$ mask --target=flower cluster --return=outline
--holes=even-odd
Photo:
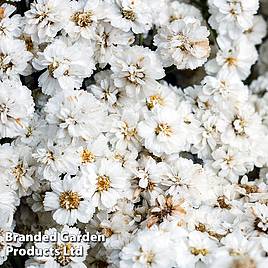
[[[59,251],[59,255],[29,256],[23,265],[28,268],[83,268],[88,267],[133,268],[192,268],[196,267],[219,268],[268,268],[268,75],[267,6],[264,0],[211,0],[205,1],[165,0],[35,0],[31,1],[0,1],[0,187],[0,265],[11,260],[7,248],[21,247],[21,243],[5,241],[5,233],[10,232],[23,234],[43,232],[47,234],[68,232],[69,240],[29,242],[22,246],[26,248],[33,246],[38,249],[50,248]],[[87,233],[105,235],[105,242],[72,241],[71,237]],[[70,252],[78,247],[83,249],[83,256],[73,256]]]

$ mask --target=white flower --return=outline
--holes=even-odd
[[[58,128],[58,136],[62,138],[68,135],[71,137],[81,137],[84,139],[88,140],[97,136],[104,130],[105,125],[106,113],[105,108],[92,94],[87,92],[83,90],[78,90],[76,91],[71,91],[67,93],[59,93],[50,99],[47,104],[45,110],[47,114],[46,119],[49,124],[56,125]]]
[[[25,32],[30,35],[31,35],[33,40],[41,43],[52,40],[63,27],[67,20],[69,12],[68,1],[66,0],[38,0],[32,4],[30,10],[26,11],[25,14],[26,19]]]
[[[222,129],[221,139],[223,143],[228,144],[233,147],[238,148],[241,150],[246,151],[250,148],[252,143],[256,140],[261,140],[264,136],[263,126],[261,123],[261,119],[259,115],[254,111],[254,106],[247,104],[242,105],[244,106],[237,107],[236,111],[228,113],[228,111],[225,115],[221,115],[225,117],[224,119],[227,124],[223,131]]]
[[[235,149],[229,148],[226,146],[219,148],[212,152],[212,156],[214,160],[212,164],[213,168],[214,168],[219,171],[218,175],[227,179],[231,181],[231,182],[235,182],[238,181],[239,177],[240,176],[245,174],[250,167],[249,165],[249,161],[248,156],[245,155],[245,152],[241,153],[239,150]]]
[[[156,84],[156,80],[163,78],[165,73],[161,63],[157,56],[155,52],[152,51],[147,48],[137,46],[133,46],[126,49],[119,50],[114,56],[110,63],[111,65],[111,69],[113,72],[114,85],[120,88],[125,88],[127,95],[134,96],[139,93],[145,86],[152,87]]]
[[[177,153],[183,150],[186,142],[186,137],[181,124],[182,119],[181,119],[179,114],[176,110],[168,109],[162,109],[156,111],[149,115],[148,115],[146,119],[138,124],[138,133],[143,139],[145,147],[156,155],[160,155],[164,153],[169,154],[173,153]]]
[[[32,188],[36,182],[35,182],[33,174],[35,170],[31,156],[31,148],[26,146],[22,146],[10,145],[5,144],[0,147],[0,159],[5,157],[5,161],[0,164],[0,169],[2,173],[3,178],[10,187],[18,192],[18,196],[21,197],[30,194]]]
[[[161,57],[162,62],[165,67],[170,66],[174,64],[179,69],[195,69],[205,63],[210,53],[209,41],[207,37],[209,36],[209,32],[206,27],[200,25],[200,21],[192,18],[188,18],[186,19],[176,20],[169,24],[159,29],[158,33],[154,38],[154,43],[157,47],[157,51]]]
[[[169,8],[169,0],[162,0],[154,1],[146,0],[142,2],[147,2],[147,4],[150,8],[150,13],[152,17],[153,24],[157,26],[158,27],[164,25],[168,22]]]
[[[174,159],[170,156],[169,163],[162,163],[162,169],[159,175],[161,178],[161,184],[168,188],[166,192],[172,195],[177,195],[180,191],[186,187],[196,196],[202,192],[202,190],[206,188],[207,183],[205,177],[205,173],[201,165],[197,164],[194,164],[191,160],[179,157]]]
[[[100,226],[102,229],[102,234],[106,235],[106,240],[104,244],[106,249],[121,249],[125,244],[129,242],[131,236],[130,232],[134,230],[135,226],[134,223],[133,206],[131,203],[127,204],[127,208],[123,207],[126,206],[123,202],[126,200],[124,199],[123,199],[119,201],[119,205],[117,207],[117,211],[113,214],[109,220],[105,220],[101,221]],[[128,208],[130,211],[127,211]]]
[[[121,164],[121,165],[129,170],[133,170],[137,165],[137,164],[136,160],[138,156],[138,152],[135,150],[113,150],[112,152],[108,152],[108,157]]]
[[[202,19],[202,15],[199,9],[198,10],[195,6],[181,2],[175,1],[174,0],[170,3],[168,4],[169,8],[169,22],[175,21],[176,20],[180,20],[182,19],[191,17],[197,19],[201,21]]]
[[[96,29],[98,22],[104,15],[102,1],[96,0],[80,0],[78,1],[71,1],[70,3],[71,11],[68,22],[64,25],[64,29],[69,36],[73,39],[77,39],[80,37],[90,40],[95,40],[95,35]]]
[[[171,249],[172,245],[170,239],[156,230],[145,230],[140,232],[136,235],[134,240],[132,241],[122,249],[121,255],[120,268],[139,267],[150,267],[157,268],[174,267],[174,262],[173,253]]]
[[[111,160],[103,159],[101,161],[97,162],[95,166],[88,166],[82,169],[82,173],[91,194],[91,201],[94,206],[101,208],[112,208],[116,204],[117,200],[124,197],[129,190],[129,176],[125,169],[118,163]]]
[[[210,11],[212,15],[209,19],[209,22],[214,29],[215,29],[222,35],[228,34],[232,39],[236,39],[246,30],[253,26],[253,15],[257,13],[257,10],[259,6],[258,0],[249,1],[239,0],[209,0]]]
[[[32,55],[30,52],[26,51],[26,47],[24,42],[21,40],[14,39],[4,38],[1,37],[0,42],[0,79],[7,78],[14,80],[19,78],[19,75],[26,75],[30,74],[30,70],[28,64],[32,57]]]
[[[126,32],[132,30],[135,34],[146,33],[149,31],[152,26],[152,16],[150,12],[150,8],[149,4],[144,1],[140,0],[134,0],[136,1],[128,0],[105,0],[104,2],[106,6],[106,15],[107,21],[111,22],[111,25],[122,30]]]
[[[190,232],[186,241],[177,241],[180,242],[176,246],[176,259],[178,267],[195,267],[195,266],[200,260],[203,263],[207,264],[211,263],[215,256],[214,257],[216,246],[216,242],[208,237],[208,235],[204,233],[202,233],[198,231],[192,231],[194,232]]]
[[[234,256],[245,255],[257,257],[258,251],[258,247],[256,247],[257,244],[252,241],[250,241],[245,237],[241,231],[237,230],[233,232],[224,237],[221,241],[221,242],[224,246],[222,250],[226,250],[227,249],[229,254]]]
[[[200,158],[208,158],[213,150],[214,150],[220,139],[220,132],[221,130],[225,125],[224,121],[220,119],[220,117],[208,111],[204,112],[200,112],[198,115],[200,122],[200,127],[197,131],[197,135],[195,141],[194,139],[194,144],[191,151],[194,153],[197,153]]]
[[[255,225],[255,229],[256,229],[261,232],[267,233],[268,229],[268,209],[267,205],[258,203],[255,203],[252,207],[252,209],[253,213],[256,218],[254,223]]]
[[[114,147],[115,149],[120,150],[130,149],[131,150],[139,150],[140,148],[140,144],[137,132],[137,125],[139,121],[139,115],[138,111],[135,111],[135,109],[124,109],[121,113],[121,115],[114,116],[110,119],[112,119],[111,128],[107,135],[108,138],[110,142]]]
[[[112,78],[111,79],[112,73],[110,70],[102,71],[101,71],[97,73],[94,77],[96,83],[89,86],[87,89],[92,92],[95,97],[107,106],[108,111],[114,111],[116,108],[118,97],[122,92],[123,88],[121,90],[114,85],[114,82]]]
[[[15,11],[17,9],[13,6],[8,4],[2,4],[0,8],[1,12],[0,19],[0,36],[1,38],[8,37],[8,38],[17,37],[20,35],[21,31],[21,16],[18,14],[11,16]]]
[[[134,35],[130,32],[123,32],[123,31],[119,29],[114,27],[107,23],[101,23],[97,26],[95,40],[96,40],[95,51],[95,56],[96,62],[97,62],[101,65],[99,66],[103,68],[108,64],[106,63],[110,63],[111,59],[116,52],[117,48],[122,49],[126,48],[130,45],[135,41]]]
[[[88,141],[82,142],[79,152],[80,154],[80,161],[82,165],[89,165],[101,159],[108,154],[108,139],[102,134],[99,135],[99,136],[94,139],[90,141]]]
[[[246,30],[245,29],[244,33],[249,41],[250,42],[255,45],[257,45],[261,43],[267,32],[266,28],[267,28],[266,22],[265,21],[263,17],[259,15],[257,15],[253,17],[253,25]]]
[[[80,88],[82,85],[83,79],[91,76],[95,67],[92,59],[93,53],[91,47],[79,42],[72,45],[68,44],[62,40],[57,40],[51,44],[47,46],[43,52],[38,52],[38,56],[34,59],[33,64],[34,68],[40,70],[47,69],[39,78],[39,83],[44,93],[50,95],[55,95],[56,91],[66,90],[70,90]]]
[[[265,99],[267,96],[268,95],[264,92],[268,91],[268,73],[267,71],[264,75],[260,75],[256,80],[253,80],[250,86],[250,89],[254,92],[252,93],[260,94],[264,94],[261,99],[257,98],[258,101],[262,101],[263,101],[263,97]],[[258,102],[258,106],[259,105],[261,104]],[[255,98],[255,96],[252,97]]]
[[[44,143],[40,143],[33,154],[33,157],[37,160],[38,164],[38,172],[40,180],[47,179],[45,180],[53,181],[59,179],[60,175],[65,173],[72,174],[76,174],[80,162],[78,149],[68,144],[63,145],[61,144],[57,144],[57,142],[49,139]],[[52,132],[46,135],[56,135]]]
[[[225,111],[223,110],[231,110],[235,109],[239,105],[243,105],[248,99],[248,88],[240,80],[235,78],[231,79],[227,76],[218,75],[218,77],[206,76],[202,82],[202,92],[206,95],[211,96],[214,102],[214,109]]]
[[[33,99],[31,95],[31,91],[27,87],[23,86],[19,83],[7,80],[0,83],[0,138],[7,137],[12,138],[23,134],[28,125],[30,117],[31,117],[34,111],[34,104]]]
[[[252,65],[256,62],[257,58],[257,52],[255,47],[250,43],[247,40],[244,36],[237,40],[233,41],[224,37],[220,36],[217,40],[220,49],[217,53],[216,58],[209,61],[206,65],[206,69],[209,74],[213,74],[217,73],[226,77],[236,77],[241,80],[246,79],[250,73],[250,69]]]
[[[161,177],[160,177],[162,165],[161,164],[157,164],[155,160],[151,157],[150,156],[145,157],[147,156],[141,158],[139,162],[139,166],[132,168],[131,169],[135,176],[133,179],[132,186],[134,189],[134,193],[133,193],[135,200],[139,201],[139,197],[141,196],[147,200],[147,202],[153,205],[154,205],[157,198],[163,191],[161,188]]]
[[[145,107],[145,112],[154,110],[155,109],[171,108],[172,109],[176,108],[179,99],[178,97],[171,86],[164,82],[160,83],[156,83],[154,87],[147,87],[144,91],[145,98],[144,99],[143,104],[146,108]]]
[[[92,217],[95,210],[90,199],[90,189],[86,188],[86,185],[82,178],[78,177],[65,176],[62,180],[53,181],[51,184],[52,192],[46,192],[44,199],[44,209],[47,211],[52,211],[53,215],[53,219],[59,224],[64,225],[64,224],[73,225],[78,221],[85,223],[89,222]]]
[[[37,145],[40,141],[40,137],[44,135],[45,132],[46,134],[47,128],[47,123],[43,118],[39,116],[35,113],[33,116],[29,121],[27,128],[25,128],[23,133],[18,137],[16,141],[20,144],[22,143],[26,145],[32,145],[30,146]]]

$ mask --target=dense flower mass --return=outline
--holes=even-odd
[[[268,9],[267,0],[26,0],[0,0],[0,249],[0,265],[4,267],[48,268],[104,268],[268,268],[268,46],[267,33]],[[40,233],[45,234],[40,241],[7,241],[7,233],[15,236]],[[74,239],[90,233],[105,238],[94,241]],[[35,249],[34,253],[22,257],[14,255],[16,249]],[[53,234],[58,238],[53,241],[46,240]],[[72,254],[80,248],[83,254]]]

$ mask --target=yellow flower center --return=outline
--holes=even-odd
[[[227,165],[231,165],[234,159],[233,156],[228,156],[224,159]]]
[[[161,133],[162,133],[167,136],[171,136],[173,132],[171,128],[168,124],[164,123],[160,123],[160,125],[159,123],[155,129],[155,134],[158,135]]]
[[[206,226],[204,224],[200,223],[195,227],[196,230],[202,232],[206,232]]]
[[[220,208],[230,210],[232,208],[231,205],[226,203],[226,199],[225,196],[219,196],[217,200],[218,204]]]
[[[225,59],[225,62],[230,66],[235,66],[237,63],[237,58],[231,57],[229,57]]]
[[[48,151],[46,155],[47,159],[48,160],[55,161],[55,159],[54,155],[52,151]]]
[[[59,67],[59,63],[55,61],[48,66],[48,71],[51,76],[53,76],[53,72]]]
[[[13,66],[13,63],[9,61],[8,63],[4,63],[5,59],[6,61],[7,56],[2,53],[0,53],[0,69],[2,69],[5,73],[9,68],[10,70]]]
[[[92,23],[93,22],[92,18],[93,14],[92,11],[89,11],[85,12],[77,12],[72,16],[72,20],[79,26],[82,27],[86,27]]]
[[[237,115],[234,119],[232,123],[233,128],[236,135],[242,136],[246,136],[246,130],[247,124],[246,120],[241,117]]]
[[[103,228],[102,230],[102,234],[106,237],[111,237],[113,234],[113,232],[111,228]]]
[[[204,248],[200,249],[196,248],[191,248],[191,254],[195,255],[195,256],[199,255],[203,255],[204,256],[208,255],[209,251],[208,250]]]
[[[103,176],[98,176],[97,181],[97,191],[101,192],[104,191],[108,191],[109,187],[110,189],[110,184],[111,184],[110,180],[108,176],[102,175]]]
[[[73,209],[77,209],[79,206],[81,199],[78,193],[77,192],[67,191],[61,193],[59,199],[60,207],[64,209],[70,210]]]
[[[12,172],[15,177],[18,183],[20,181],[23,176],[24,176],[26,172],[24,168],[23,169],[23,164],[21,164],[23,163],[19,164],[14,168]]]
[[[27,36],[23,35],[19,38],[25,42],[27,51],[32,51],[34,47],[33,42],[30,36]]]
[[[60,255],[57,255],[55,260],[61,265],[59,266],[64,266],[68,265],[71,261],[71,248],[75,247],[69,242],[65,244],[57,244],[53,246],[58,250],[59,254]]]
[[[147,99],[146,104],[149,110],[152,110],[157,104],[161,106],[163,106],[164,102],[160,95],[153,95],[151,96]]]
[[[126,20],[135,21],[136,19],[136,15],[134,11],[132,10],[130,10],[122,9],[122,14],[123,18],[128,19]]]
[[[95,156],[92,152],[87,149],[83,150],[83,151],[81,155],[82,161],[82,163],[86,164],[87,163],[91,163],[95,162]]]
[[[150,251],[145,254],[146,261],[147,259],[147,264],[150,264],[150,266],[153,262],[155,257],[155,253],[154,253],[151,251]]]
[[[133,137],[137,135],[137,131],[136,128],[129,128],[128,124],[125,122],[122,128],[122,134],[124,135],[124,139],[130,140]]]

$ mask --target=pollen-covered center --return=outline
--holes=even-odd
[[[139,63],[131,65],[128,66],[127,73],[128,71],[126,78],[132,83],[136,85],[141,84],[145,83],[144,82],[143,80],[145,77],[144,69],[142,68],[140,64],[144,59],[145,58],[141,58],[140,60],[139,58]]]
[[[150,110],[154,108],[157,105],[163,106],[164,102],[162,97],[159,95],[151,95],[153,96],[149,96],[146,101],[147,108]]]
[[[104,175],[100,176],[98,176],[97,181],[97,191],[101,192],[104,191],[108,191],[109,187],[110,189],[111,183],[111,182],[108,176]]]
[[[71,248],[73,248],[73,245],[69,242],[65,244],[57,244],[54,246],[57,250],[59,253],[56,257],[56,261],[61,265],[59,266],[64,266],[68,265],[71,261],[72,254],[71,253]]]
[[[33,132],[33,128],[30,126],[26,128],[26,132],[25,136],[28,138],[32,136]]]
[[[92,18],[93,14],[92,11],[88,11],[86,12],[76,12],[72,17],[72,19],[76,24],[77,25],[81,27],[86,27],[92,23],[93,22]]]
[[[178,45],[178,47],[181,51],[185,51],[184,52],[189,50],[190,47],[191,49],[191,45],[190,41],[187,36],[186,36],[181,33],[179,33],[176,37],[175,35],[175,40],[176,38],[179,42],[180,40],[180,45]]]
[[[191,248],[191,254],[195,255],[195,256],[199,255],[203,255],[204,256],[208,255],[209,251],[207,249],[203,248],[193,248],[195,247]]]
[[[54,71],[59,67],[59,63],[55,61],[48,66],[48,71],[51,76],[53,76]]]
[[[254,222],[254,226],[255,230],[259,231],[260,232],[264,232],[262,233],[268,234],[268,230],[267,228],[268,224],[268,220],[266,219],[262,219],[257,217]]]
[[[136,19],[136,15],[134,11],[130,9],[126,10],[128,9],[122,9],[121,13],[122,13],[123,18],[124,18],[131,21],[135,21]]]
[[[103,228],[102,230],[102,234],[106,236],[104,237],[110,237],[114,234],[113,233],[112,229],[107,227],[108,228]]]
[[[84,149],[81,155],[82,161],[82,163],[86,164],[87,163],[93,163],[95,160],[95,156],[92,152],[87,149]]]
[[[232,124],[234,130],[236,135],[242,136],[246,136],[245,127],[246,129],[247,124],[246,120],[245,120],[239,116],[236,116],[233,121]]]
[[[122,134],[123,134],[125,139],[129,140],[133,137],[136,136],[137,132],[136,128],[129,128],[128,124],[125,121],[122,128]]]
[[[144,253],[144,257],[146,260],[147,264],[152,265],[154,261],[155,257],[155,253],[151,251],[146,252]]]
[[[31,52],[32,50],[33,52],[34,46],[34,45],[31,37],[27,35],[24,35],[24,34],[20,36],[20,39],[24,41],[26,46],[26,50]]]
[[[231,57],[229,57],[225,59],[225,62],[230,66],[235,66],[237,63],[237,58]]]
[[[13,63],[7,58],[10,58],[6,55],[2,53],[0,53],[0,69],[1,69],[5,72],[13,67]]]
[[[61,192],[59,199],[60,207],[64,209],[70,210],[71,209],[77,209],[79,206],[81,199],[78,193],[77,192],[67,191],[62,193]]]
[[[12,172],[15,177],[17,181],[20,181],[23,176],[24,176],[26,172],[24,168],[22,163],[19,164],[14,168]]]
[[[217,199],[218,205],[221,209],[225,209],[230,210],[232,208],[230,204],[226,203],[226,197],[224,196],[219,196]]]
[[[45,162],[47,163],[49,161],[55,161],[55,157],[53,152],[52,151],[48,151],[46,155],[46,159],[47,158]]]
[[[160,123],[160,125],[159,123],[155,129],[155,134],[158,135],[161,133],[162,133],[166,136],[171,136],[173,132],[171,127],[168,124],[164,123]]]
[[[229,156],[231,155],[228,156],[224,158],[225,163],[229,166],[231,166],[234,160],[233,156]]]

